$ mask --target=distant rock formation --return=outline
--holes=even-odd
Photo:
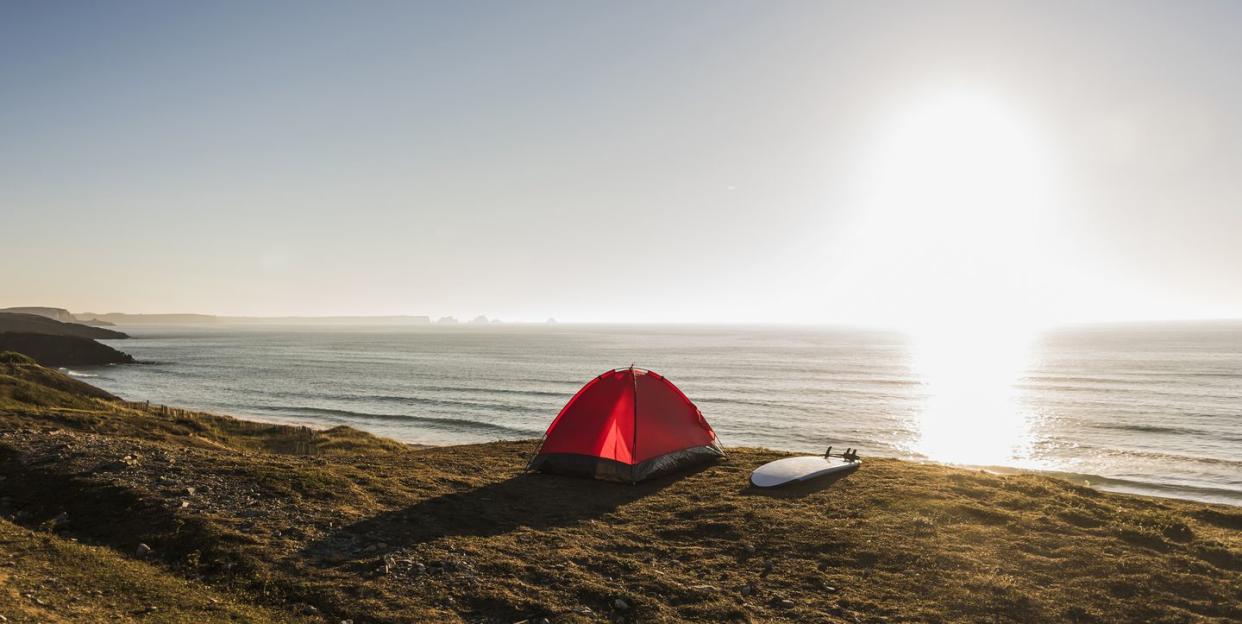
[[[455,317],[449,316],[440,317],[437,321],[437,323],[444,324],[454,324],[459,322]]]
[[[488,324],[489,320],[487,316],[483,315],[480,315],[472,319],[471,323],[476,324]]]
[[[163,325],[172,324],[178,325],[195,324],[213,324],[219,321],[217,316],[202,314],[142,314],[112,313],[100,314],[89,312],[83,312],[75,315],[78,320],[87,321],[102,321],[118,325],[131,324],[159,324]]]
[[[65,309],[52,307],[34,306],[27,306],[23,307],[18,307],[4,308],[0,309],[0,313],[10,313],[36,315],[61,322],[74,322],[78,320],[72,313]]]
[[[267,317],[223,316],[214,317],[219,324],[275,325],[303,325],[308,326],[331,325],[415,325],[428,324],[432,321],[427,315],[400,315],[396,316],[289,316]]]
[[[72,336],[91,339],[121,339],[128,338],[127,334],[117,331],[69,322],[61,322],[44,315],[24,313],[0,312],[0,332],[13,332],[39,334],[59,336]]]
[[[132,356],[85,337],[68,335],[54,335],[30,333],[2,332],[0,336],[0,351],[12,351],[31,357],[41,365],[48,366],[99,365],[134,362]]]

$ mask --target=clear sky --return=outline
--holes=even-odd
[[[1242,316],[1242,2],[1176,2],[576,2],[202,2],[0,2],[0,305],[52,305],[78,310],[272,315],[371,314],[487,315],[516,320],[914,323],[970,310],[1048,321]]]

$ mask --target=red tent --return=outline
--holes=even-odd
[[[588,476],[601,479],[635,482],[724,455],[714,432],[695,405],[675,386],[659,374],[643,369],[629,367],[606,372],[586,384],[564,407],[549,427],[529,468],[541,471]]]

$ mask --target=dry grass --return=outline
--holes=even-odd
[[[603,621],[978,622],[1236,622],[1242,617],[1242,509],[1111,494],[1036,475],[1000,475],[892,460],[868,460],[859,472],[825,490],[763,497],[745,487],[751,469],[782,454],[763,449],[732,449],[729,459],[688,475],[633,486],[521,472],[531,441],[419,449],[342,428],[319,433],[188,412],[166,417],[98,398],[73,398],[71,410],[47,405],[60,395],[32,404],[0,402],[0,511],[65,548],[70,537],[98,545],[89,551],[116,563],[158,571],[170,583],[189,583],[265,614],[278,612],[325,622],[429,622]],[[150,599],[165,613],[198,613],[174,595]],[[150,562],[129,561],[138,541],[154,548]],[[0,378],[1,389],[29,377],[13,374]],[[93,621],[56,609],[65,620]]]
[[[283,623],[318,621],[289,615],[284,609],[258,606],[168,573],[165,569],[124,557],[108,548],[83,545],[42,532],[36,532],[0,519],[0,613],[12,624],[42,622],[136,622],[178,624],[193,624],[222,622]]]

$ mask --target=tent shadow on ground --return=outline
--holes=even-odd
[[[636,484],[609,482],[585,478],[540,474],[522,474],[503,481],[431,498],[401,509],[385,512],[344,527],[305,547],[301,554],[310,559],[330,564],[355,558],[368,547],[382,542],[387,550],[404,548],[450,536],[491,536],[503,534],[522,526],[539,529],[571,525],[604,516],[625,504],[656,493],[680,479],[709,468],[711,463],[675,474]]]

